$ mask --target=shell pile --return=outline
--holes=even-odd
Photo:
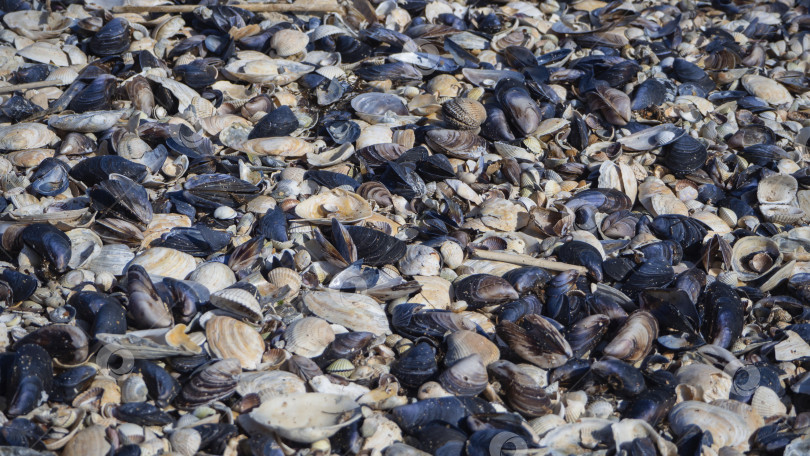
[[[242,455],[652,455],[810,455],[810,3],[806,0],[527,1],[373,0],[177,4],[154,0],[1,0],[0,10],[0,336],[0,455],[62,454],[67,456]]]

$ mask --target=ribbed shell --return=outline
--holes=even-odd
[[[213,354],[220,358],[236,358],[243,369],[254,370],[259,367],[265,347],[265,343],[261,336],[254,328],[249,325],[227,316],[214,316],[206,324],[205,329],[209,348]]]
[[[261,306],[255,296],[248,291],[240,288],[227,288],[211,294],[210,303],[219,308],[245,316],[253,320],[260,320],[262,317]]]
[[[448,365],[452,365],[462,359],[474,354],[478,354],[485,366],[500,359],[500,352],[495,344],[485,337],[473,331],[465,330],[460,330],[452,333],[446,340],[447,346],[447,351],[444,362]]]
[[[455,98],[445,102],[442,106],[442,111],[446,123],[451,127],[462,130],[474,130],[478,128],[483,124],[487,117],[486,111],[483,105],[478,101],[468,98]]]
[[[314,317],[306,317],[290,324],[285,331],[284,336],[286,343],[285,349],[295,354],[310,358],[321,355],[326,348],[335,338],[335,334],[328,322],[320,318]]]
[[[289,29],[283,29],[273,34],[273,35],[270,41],[270,45],[277,55],[281,57],[286,57],[294,55],[304,51],[309,41],[309,37],[304,33],[297,30]]]

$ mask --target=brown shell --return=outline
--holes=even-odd
[[[461,130],[474,130],[478,128],[483,124],[487,117],[486,111],[483,105],[478,101],[467,98],[454,98],[442,104],[442,112],[444,116],[445,123],[454,128]]]

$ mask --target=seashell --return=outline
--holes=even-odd
[[[685,401],[675,406],[669,414],[669,421],[674,433],[679,436],[684,434],[689,426],[695,426],[704,431],[709,431],[715,437],[712,448],[733,447],[744,451],[748,446],[747,442],[751,432],[743,418],[732,412],[720,407],[696,401]]]
[[[675,374],[677,381],[682,385],[688,385],[693,391],[694,397],[691,399],[709,402],[719,399],[728,399],[732,386],[732,380],[730,376],[724,372],[710,365],[699,363],[694,363],[681,367]]]
[[[43,148],[55,141],[56,137],[55,133],[45,125],[34,123],[19,123],[13,125],[0,127],[0,149],[15,151],[19,150]]]
[[[106,454],[112,449],[111,445],[107,442],[106,437],[105,426],[97,425],[93,425],[80,431],[67,443],[62,452],[68,456],[81,456],[91,454]]]
[[[123,403],[130,403],[145,402],[148,398],[148,391],[146,383],[141,375],[130,375],[125,379],[121,385],[121,395]]]
[[[192,256],[174,249],[163,247],[154,247],[145,250],[134,257],[131,261],[128,266],[137,265],[142,266],[150,275],[162,277],[168,277],[180,280],[185,279],[196,266],[196,262]]]
[[[354,331],[365,331],[370,332],[378,336],[387,334],[391,332],[385,313],[377,302],[365,295],[332,291],[310,291],[304,293],[302,298],[304,303],[309,311],[331,323],[341,325]]]
[[[314,66],[283,59],[272,59],[262,54],[256,55],[251,54],[250,58],[246,59],[235,59],[222,68],[222,73],[227,77],[232,80],[261,84],[275,84],[282,86],[295,81],[306,74],[312,72],[315,68]]]
[[[185,456],[194,456],[199,449],[202,442],[202,438],[199,432],[193,428],[180,428],[170,434],[169,439],[173,451]]]
[[[249,325],[229,317],[223,316],[214,316],[206,322],[205,327],[207,344],[212,354],[222,359],[231,358],[237,359],[244,370],[253,370],[257,369],[262,359],[265,347],[264,341],[259,333]]]
[[[558,415],[552,414],[547,415],[532,419],[529,424],[538,437],[543,437],[551,431],[566,424],[566,420]]]
[[[575,422],[582,416],[585,411],[588,400],[587,394],[583,391],[569,391],[563,396],[562,401],[565,406],[565,419],[567,423]]]
[[[269,44],[278,57],[288,57],[305,51],[310,38],[307,34],[294,29],[282,29],[272,35]]]
[[[796,196],[798,188],[798,182],[793,176],[780,174],[776,174],[768,177],[762,180],[757,187],[757,198],[760,204],[778,204],[783,205],[790,204]]]
[[[586,413],[588,417],[592,417],[602,419],[607,419],[613,414],[614,410],[614,406],[610,402],[603,400],[598,400],[592,402],[587,405],[585,414]]]
[[[468,357],[474,354],[480,356],[482,362],[485,366],[497,361],[500,357],[500,353],[496,345],[485,337],[472,331],[463,330],[453,332],[446,338],[447,350],[444,360],[447,365],[452,365],[460,360]]]
[[[477,159],[486,153],[486,141],[472,131],[466,130],[433,129],[426,133],[426,141],[429,147],[437,153],[442,153],[452,157],[464,159]]]
[[[777,244],[773,241],[767,238],[756,236],[749,236],[738,240],[733,246],[731,267],[738,275],[740,279],[745,282],[756,280],[768,274],[780,265],[782,260],[782,256]]]
[[[766,419],[775,416],[781,416],[786,414],[787,410],[785,406],[781,401],[777,393],[772,389],[766,386],[759,386],[755,390],[751,399],[751,408],[762,417]]]
[[[92,111],[79,114],[68,114],[50,117],[48,121],[48,126],[60,130],[84,133],[95,133],[110,129],[118,122],[125,113],[125,111]]]
[[[298,355],[313,358],[321,355],[328,345],[335,340],[335,335],[331,327],[327,321],[320,318],[312,317],[306,317],[290,324],[285,332],[286,350]]]
[[[603,350],[606,355],[632,362],[643,359],[649,353],[653,346],[653,342],[658,336],[658,325],[657,321],[653,315],[645,311],[637,311],[630,315],[618,333],[613,339]]]
[[[300,275],[295,270],[287,268],[275,268],[267,273],[267,280],[278,289],[283,289],[284,287],[288,287],[288,291],[283,296],[284,299],[296,297],[302,287],[302,280]]]
[[[210,300],[211,304],[219,308],[235,314],[236,315],[247,318],[252,321],[260,321],[262,317],[262,309],[255,295],[246,289],[233,287],[220,290],[211,294]]]
[[[243,397],[253,394],[258,395],[263,402],[271,398],[276,397],[299,393],[305,393],[307,389],[305,381],[296,375],[285,371],[260,371],[258,372],[244,373],[239,376],[237,388],[237,393]]]
[[[250,413],[250,418],[263,427],[277,434],[286,439],[302,443],[311,443],[330,437],[346,426],[358,420],[362,416],[359,412],[359,406],[351,397],[322,393],[303,393],[274,398],[264,402],[261,406]]]
[[[794,224],[806,217],[806,213],[801,208],[789,205],[760,205],[760,211],[766,220],[771,222],[783,224]]]
[[[191,410],[197,407],[209,404],[214,401],[225,399],[231,396],[235,391],[240,370],[238,359],[224,359],[208,365],[193,376],[183,387],[175,402],[176,406],[183,410]]]
[[[434,276],[439,274],[440,266],[440,257],[438,252],[431,248],[420,244],[408,245],[406,249],[405,254],[399,261],[398,266],[401,273],[405,275],[418,276]]]
[[[752,95],[762,99],[771,104],[776,105],[788,104],[793,102],[793,98],[787,89],[780,83],[770,78],[752,74],[742,76],[741,81],[744,88]]]
[[[446,123],[453,128],[461,130],[475,130],[479,128],[487,118],[486,110],[482,104],[475,100],[468,98],[454,98],[443,103],[442,108],[442,112]]]
[[[353,223],[370,217],[372,212],[368,202],[358,195],[339,188],[315,195],[299,203],[295,208],[295,214],[307,221],[322,224],[331,223],[333,218],[344,223]]]
[[[463,396],[465,395],[474,396],[482,392],[487,385],[488,380],[486,368],[480,355],[474,354],[457,361],[439,375],[438,379],[440,384],[449,392],[453,394]]]
[[[250,139],[235,147],[244,152],[250,154],[260,156],[297,157],[302,157],[315,152],[314,146],[310,143],[302,139],[286,136],[281,137]]]

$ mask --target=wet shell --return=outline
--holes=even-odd
[[[295,208],[295,214],[307,221],[326,224],[331,222],[333,218],[344,223],[353,223],[367,218],[372,215],[372,211],[367,201],[358,195],[339,188],[335,188],[329,191],[315,195],[299,203]]]
[[[297,320],[288,326],[284,334],[286,344],[285,349],[295,354],[311,358],[321,355],[328,345],[335,340],[335,334],[328,322],[320,318],[314,317],[306,317],[302,319]]]
[[[238,360],[243,369],[250,370],[258,369],[265,347],[264,341],[259,333],[251,326],[229,317],[223,316],[215,316],[206,322],[205,329],[207,342],[212,354],[220,358],[234,358]]]
[[[445,102],[442,106],[442,112],[446,123],[453,128],[461,130],[474,130],[479,128],[487,118],[486,110],[480,102],[467,98],[455,98]]]
[[[259,321],[262,317],[262,313],[261,306],[253,293],[241,288],[227,288],[211,294],[210,300],[212,305],[224,310],[235,313],[237,315],[242,316],[254,321]]]

